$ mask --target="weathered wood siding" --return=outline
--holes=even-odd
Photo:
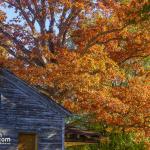
[[[23,133],[27,132],[32,133],[37,133],[38,139],[38,150],[63,150],[64,145],[64,118],[54,111],[54,108],[50,109],[44,105],[37,99],[34,96],[28,95],[25,93],[15,85],[9,81],[3,76],[0,76],[0,92],[1,96],[0,105],[0,133],[2,132],[6,137],[10,137],[11,139],[11,144],[9,145],[5,144],[7,145],[0,144],[0,150],[17,150],[18,141],[18,137],[19,133],[23,132]]]

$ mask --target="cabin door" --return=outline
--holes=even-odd
[[[19,135],[19,139],[18,150],[37,150],[37,138],[36,134],[20,133]]]

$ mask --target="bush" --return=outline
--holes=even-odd
[[[133,138],[133,134],[129,133],[131,134],[123,133],[112,133],[114,132],[110,133],[108,137],[106,138],[102,138],[100,143],[96,144],[89,144],[88,146],[88,144],[80,146],[73,146],[66,149],[67,150],[146,150],[146,148],[144,144],[144,142],[142,142],[138,143],[134,142]]]

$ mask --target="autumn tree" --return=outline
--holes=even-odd
[[[20,59],[25,59],[26,63],[31,63],[42,66],[46,63],[54,60],[47,60],[42,53],[43,49],[47,49],[53,53],[58,51],[63,47],[67,47],[69,42],[76,45],[73,41],[77,43],[80,47],[79,50],[83,49],[82,52],[83,54],[89,48],[95,44],[108,44],[109,47],[113,40],[114,41],[113,48],[118,44],[127,40],[129,46],[133,45],[130,40],[136,37],[140,41],[140,33],[134,35],[130,34],[130,38],[122,37],[121,32],[123,29],[127,29],[126,27],[137,22],[139,23],[147,17],[148,1],[137,2],[133,1],[130,4],[126,5],[122,2],[117,4],[115,1],[96,1],[86,0],[78,1],[60,0],[56,1],[50,0],[45,0],[41,1],[35,0],[29,0],[25,1],[19,0],[4,0],[2,4],[5,8],[11,8],[15,9],[16,13],[16,17],[11,20],[11,22],[1,24],[0,30],[3,35],[8,38],[14,44],[8,49],[9,53],[14,55],[14,51],[18,53]],[[128,55],[134,55],[126,51],[127,58],[131,56]],[[117,55],[113,50],[113,58]],[[73,34],[72,31],[77,31]],[[27,61],[28,58],[31,61]],[[131,49],[135,49],[134,47]]]
[[[92,116],[88,122],[103,122],[110,125],[119,126],[123,128],[139,128],[148,131],[149,127],[150,101],[149,88],[149,68],[144,66],[149,62],[150,49],[149,2],[146,0],[141,0],[137,1],[133,0],[127,2],[120,0],[121,1],[110,0],[106,1],[80,0],[45,0],[41,1],[37,0],[3,0],[1,7],[9,8],[15,10],[16,16],[13,20],[7,22],[4,17],[0,17],[0,35],[2,38],[0,45],[1,53],[4,52],[1,61],[5,67],[9,68],[26,81],[35,86],[42,92],[56,99],[57,101],[76,113]]]
[[[98,7],[95,3],[89,0],[78,1],[58,0],[59,1],[51,0],[45,0],[41,1],[37,0],[29,0],[25,1],[21,0],[4,0],[2,4],[4,7],[11,8],[15,9],[17,16],[8,23],[10,24],[2,23],[0,30],[2,34],[6,37],[13,43],[13,47],[10,47],[11,51],[15,51],[19,53],[20,59],[31,59],[27,63],[35,64],[39,66],[43,66],[48,62],[54,60],[46,60],[44,55],[42,53],[43,49],[47,49],[53,53],[66,46],[68,40],[69,40],[70,36],[69,32],[74,28],[76,28],[79,21],[84,19],[85,15],[89,13],[94,9]],[[21,21],[21,26],[20,24]]]

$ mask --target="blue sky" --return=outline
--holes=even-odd
[[[19,16],[17,15],[19,14],[15,13],[15,9],[13,8],[8,8],[0,7],[0,11],[1,10],[5,12],[7,17],[6,22],[8,22],[13,19],[13,18]],[[39,24],[35,23],[36,29],[38,32],[40,30],[38,25]],[[23,22],[22,20],[21,25]]]
[[[15,10],[12,8],[6,8],[0,7],[0,11],[1,10],[5,12],[7,16],[7,20],[5,21],[8,21],[12,19],[14,17],[16,17]]]
[[[7,17],[6,22],[9,22],[11,20],[15,17],[17,17],[18,14],[15,13],[15,9],[13,8],[8,8],[0,7],[0,11],[1,10],[5,12]],[[37,22],[35,22],[35,26],[37,31],[41,31],[40,30],[39,26]],[[49,25],[47,21],[46,25],[47,29]],[[22,20],[21,25],[23,22]],[[57,33],[57,28],[56,31]]]

